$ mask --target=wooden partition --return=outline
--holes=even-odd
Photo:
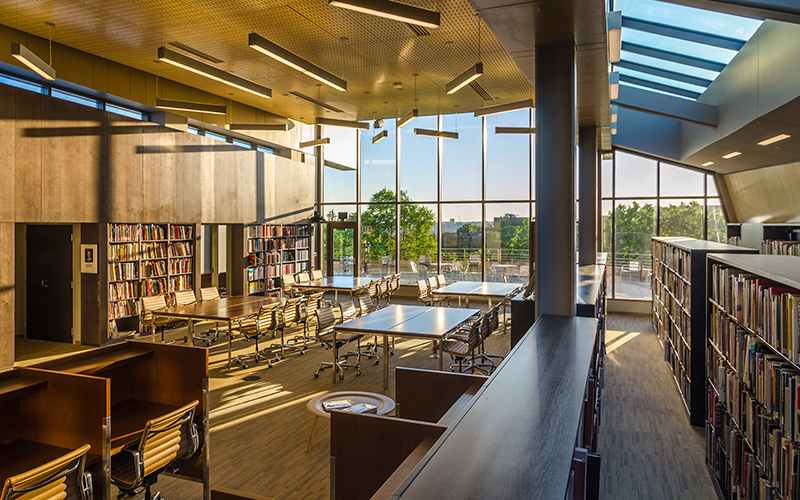
[[[202,348],[129,341],[62,357],[36,365],[37,368],[94,377],[108,383],[110,398],[111,435],[110,448],[112,453],[129,443],[139,439],[147,421],[172,411],[194,400],[200,403],[194,418],[201,436],[202,451],[179,466],[179,475],[205,482],[204,496],[208,499],[208,427],[207,389],[208,379],[208,351]],[[108,479],[101,491],[110,492]]]
[[[87,462],[87,470],[92,472],[96,492],[102,487],[102,470],[106,427],[110,416],[110,379],[61,373],[29,368],[19,368],[0,373],[0,468],[0,484],[9,477],[38,467],[86,444],[91,446]]]
[[[483,376],[409,368],[397,367],[395,371],[396,389],[395,401],[398,408],[396,412],[401,418],[429,422],[439,422],[466,393],[470,397],[488,378]]]

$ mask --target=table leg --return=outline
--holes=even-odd
[[[336,330],[334,328],[333,333],[333,340],[332,345],[333,357],[332,364],[333,380],[334,385],[336,383],[337,371],[336,367],[338,359],[338,350],[336,334]]]
[[[230,319],[228,322],[228,369],[231,369],[231,361],[232,341],[232,322]]]
[[[465,298],[466,304],[466,308],[469,308],[470,306],[470,301],[469,296],[466,296]]]
[[[317,426],[318,420],[319,417],[315,415],[313,423],[309,442],[307,451],[309,451],[310,452],[313,441],[315,435],[315,431]]]
[[[384,390],[388,390],[389,384],[389,352],[388,335],[384,333],[383,338],[383,354],[384,358],[383,375],[383,386]]]
[[[458,304],[459,308],[461,308],[462,298],[461,296],[458,296]]]
[[[439,364],[438,362],[439,367],[439,371],[443,371],[443,347],[444,337],[441,338],[443,339],[439,341],[439,356],[438,354],[439,360]]]
[[[189,344],[194,345],[193,342],[195,330],[194,329],[194,320],[190,319],[188,321],[188,338],[186,343]]]
[[[490,311],[492,307],[492,300],[490,296],[488,299],[488,307]]]

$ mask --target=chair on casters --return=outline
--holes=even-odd
[[[339,322],[340,323],[358,317],[359,313],[358,309],[354,305],[352,300],[348,300],[338,304],[341,316]]]
[[[376,311],[378,309],[373,302],[371,296],[367,294],[362,294],[357,297],[359,305],[359,316],[363,316]],[[375,357],[375,364],[379,364],[378,348],[383,346],[379,341],[377,334],[374,338],[374,343],[368,343],[365,347],[361,354],[368,356],[369,360]],[[393,336],[389,348],[390,354],[394,355],[394,339]]]
[[[294,297],[296,294],[293,286],[295,282],[294,281],[294,276],[290,274],[286,274],[281,277],[281,290],[285,298],[289,298]]]
[[[307,295],[307,300],[302,302],[298,322],[304,325],[304,336],[306,340],[314,340],[316,337],[309,334],[309,325],[312,319],[316,318],[316,310],[322,306],[324,302],[324,290]]]
[[[54,499],[65,500],[93,500],[93,490],[91,474],[84,471],[85,461],[91,445],[87,444],[58,458],[26,472],[10,477],[6,479],[0,492],[0,500],[50,500]]]
[[[388,302],[391,291],[391,276],[384,276],[381,280],[378,286],[378,302],[377,307],[382,308],[380,304],[380,299],[386,299],[387,303],[384,307],[388,306]]]
[[[150,488],[157,480],[159,474],[171,468],[177,460],[191,457],[200,447],[197,425],[193,422],[195,409],[200,403],[196,400],[178,409],[148,421],[139,442],[125,446],[120,452],[111,457],[111,482],[120,489],[120,493],[117,498],[138,494],[137,489],[144,488],[144,500],[162,500],[159,492],[151,496]]]
[[[339,355],[335,363],[331,362],[322,362],[314,375],[315,379],[319,377],[319,373],[327,368],[334,368],[339,374],[340,381],[344,379],[344,370],[347,368],[356,368],[358,376],[361,374],[360,367],[360,341],[361,335],[336,334],[336,348],[338,349],[353,341],[357,341],[357,348],[355,352],[350,352]],[[316,336],[318,341],[322,343],[328,349],[333,348],[334,327],[336,323],[333,307],[323,307],[316,310],[317,322]],[[352,356],[356,356],[356,364],[347,364],[347,359]]]
[[[466,340],[460,338],[452,337],[445,339],[442,343],[442,352],[450,354],[457,363],[450,366],[450,372],[454,371],[454,367],[458,367],[458,372],[463,374],[466,369],[469,373],[477,371],[487,376],[486,370],[472,360],[475,348],[480,344],[481,326],[485,319],[485,314],[481,319],[471,324]],[[468,362],[467,366],[461,365],[464,361]]]
[[[268,368],[272,367],[273,362],[270,358],[274,356],[277,363],[281,358],[272,351],[276,348],[272,346],[265,349],[259,349],[259,339],[264,336],[269,332],[274,332],[277,325],[277,317],[280,307],[280,303],[276,303],[262,306],[257,315],[242,319],[238,323],[238,329],[247,341],[255,340],[255,353],[247,355],[240,355],[236,357],[236,363],[242,364],[242,368],[248,368],[247,359],[252,359],[256,363],[262,360],[267,360]]]
[[[431,276],[427,278],[428,291],[432,291],[439,287],[438,282],[438,280],[436,276]]]
[[[418,288],[418,300],[425,305],[432,306],[443,304],[447,305],[449,308],[449,304],[451,297],[449,296],[433,296],[430,292],[429,284],[428,280],[420,280],[417,282]]]
[[[221,298],[217,287],[200,288],[200,298],[202,302],[206,302],[220,299]],[[203,325],[207,325],[214,324],[214,336],[212,342],[217,340],[220,332],[229,333],[227,330],[227,326],[220,326],[219,322],[207,320],[195,323],[195,327]],[[201,338],[199,335],[194,338]]]
[[[440,274],[436,276],[438,286],[436,287],[439,288],[443,287],[447,285],[447,281],[445,276],[444,274]]]
[[[197,302],[194,292],[191,290],[185,290],[183,291],[178,291],[174,292],[174,306],[179,307],[193,304]],[[207,333],[201,334],[192,334],[191,338],[193,344],[195,339],[200,339],[207,342],[207,346],[210,346],[214,339],[209,337]],[[189,332],[184,339],[185,344],[189,342]]]
[[[389,295],[387,297],[387,305],[389,305],[391,297],[400,289],[400,282],[401,274],[397,273],[391,276],[390,289]]]
[[[165,295],[156,295],[147,297],[141,297],[141,322],[144,327],[151,330],[153,336],[160,327],[161,331],[161,342],[165,341],[164,331],[165,327],[175,325],[183,322],[184,320],[169,318],[162,318],[156,317],[151,313],[155,311],[167,309],[167,305]]]
[[[300,309],[305,298],[304,295],[287,300],[282,307],[277,311],[277,321],[276,330],[280,331],[281,338],[280,351],[280,359],[285,359],[285,348],[296,349],[297,337],[289,342],[285,342],[285,330],[294,325],[299,324],[300,314]],[[299,351],[301,355],[305,353],[306,346],[305,341],[305,336]]]
[[[497,304],[486,314],[481,322],[479,353],[472,356],[469,360],[476,365],[485,368],[489,373],[493,372],[496,367],[495,363],[492,358],[503,360],[504,356],[500,355],[486,354],[485,349],[485,342],[499,326],[499,316],[502,304]]]
[[[323,275],[322,270],[318,269],[314,269],[313,271],[312,269],[312,278],[314,281],[323,279]]]

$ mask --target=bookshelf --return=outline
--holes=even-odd
[[[169,294],[177,291],[192,290],[194,286],[194,244],[195,224],[112,223],[107,225],[108,237],[108,321],[124,321],[127,330],[138,328],[139,297],[163,294]]]
[[[281,288],[280,277],[285,274],[292,274],[310,270],[310,225],[301,223],[276,225],[272,224],[261,224],[249,225],[245,227],[245,244],[246,258],[245,277],[248,295],[256,294],[270,296],[279,296]]]
[[[756,253],[753,249],[689,238],[675,237],[652,237],[652,267],[651,282],[652,296],[651,320],[659,341],[664,349],[664,358],[670,365],[677,387],[690,418],[690,423],[695,426],[704,426],[706,385],[705,380],[705,363],[703,357],[706,347],[705,303],[706,299],[706,255],[711,252]]]
[[[758,249],[764,254],[800,256],[800,222],[793,223],[750,223],[728,224],[728,244]]]
[[[723,497],[793,499],[800,495],[800,331],[800,257],[780,255],[749,255],[709,254],[708,259],[708,344],[706,352],[707,374],[707,463]]]

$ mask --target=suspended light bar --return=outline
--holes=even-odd
[[[609,63],[617,63],[620,61],[621,43],[622,11],[615,11],[607,13],[608,45]]]
[[[337,113],[342,113],[343,111],[337,108],[327,104],[323,102],[301,93],[296,91],[290,91],[289,93],[295,96],[330,110]]]
[[[324,162],[324,166],[327,167],[342,171],[355,171],[356,169],[352,167],[334,162],[329,160],[325,160]]]
[[[610,100],[617,100],[619,97],[619,78],[620,76],[618,72],[609,72],[609,94]]]
[[[393,20],[409,23],[418,26],[423,26],[429,28],[438,28],[440,25],[440,13],[386,0],[328,0],[329,5],[335,6]]]
[[[335,126],[335,127],[352,128],[364,130],[369,130],[369,123],[365,123],[356,121],[352,121],[335,119],[320,117],[316,117],[316,125]]]
[[[511,103],[502,104],[485,107],[477,109],[473,112],[475,117],[487,116],[497,114],[513,111],[533,108],[534,104],[532,98],[527,100]]]
[[[536,127],[495,127],[495,134],[519,134],[530,135],[536,133]]]
[[[48,80],[56,80],[56,73],[54,69],[28,49],[22,44],[15,42],[11,44],[11,55],[17,59],[42,77]]]
[[[780,134],[770,138],[757,143],[757,145],[761,146],[765,146],[770,145],[783,140],[787,139],[791,137],[791,135],[785,134]]]
[[[701,163],[701,167],[708,167],[714,164],[714,162],[713,161],[709,161],[702,164]]]
[[[380,142],[388,137],[388,130],[384,130],[379,133],[374,136],[373,135],[372,142],[374,144],[376,144]]]
[[[373,128],[376,129],[382,128],[383,127],[385,123],[384,119],[376,119],[373,124]]]
[[[284,64],[338,90],[343,91],[347,91],[347,82],[309,62],[255,33],[249,33],[249,46],[254,49]]]
[[[264,98],[272,98],[272,91],[268,88],[249,81],[237,76],[170,50],[164,47],[158,47],[158,60],[162,61],[211,79],[231,86]]]
[[[481,62],[479,62],[452,81],[446,85],[446,94],[453,94],[483,74],[483,66]]]
[[[618,121],[618,106],[614,105],[613,104],[610,108],[611,112],[611,123],[617,123]]]
[[[410,111],[398,120],[397,127],[401,128],[409,123],[419,116],[419,111],[415,108]]]
[[[323,145],[326,144],[330,144],[330,138],[319,138],[321,139],[310,140],[312,141],[300,142],[298,146],[302,149],[303,148]]]
[[[227,110],[226,106],[192,102],[156,98],[155,103],[155,108],[188,112],[195,112],[211,114],[225,115],[227,114]]]
[[[229,126],[231,131],[232,130],[265,131],[288,131],[288,125],[284,123],[256,124],[237,124],[231,123]]]
[[[424,129],[414,128],[414,135],[427,136],[432,137],[443,138],[458,139],[459,135],[457,132],[438,131],[436,130]]]
[[[730,159],[737,156],[741,155],[742,153],[738,151],[734,151],[732,152],[722,156],[723,159]]]
[[[610,126],[612,135],[617,135],[618,128],[618,124],[616,123],[611,123]]]

